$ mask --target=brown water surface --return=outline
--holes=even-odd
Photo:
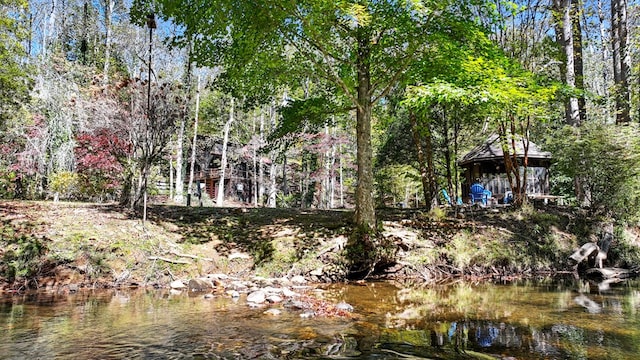
[[[355,318],[302,318],[300,312],[279,305],[280,315],[264,315],[265,308],[248,307],[243,297],[235,301],[222,295],[206,300],[202,294],[173,294],[164,290],[106,291],[83,291],[73,294],[36,293],[16,295],[0,295],[0,359],[292,359],[310,358],[399,359],[635,359],[640,353],[640,283],[633,281],[613,285],[609,288],[581,281],[549,280],[508,284],[473,284],[465,283],[417,288],[406,288],[385,282],[360,285],[325,285],[317,295],[333,302],[345,301],[354,307]]]

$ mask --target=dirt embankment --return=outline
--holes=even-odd
[[[0,281],[4,290],[26,288],[71,289],[85,287],[167,286],[172,280],[193,278],[208,274],[226,274],[238,277],[291,277],[301,275],[312,281],[342,281],[348,278],[350,262],[348,244],[352,228],[352,212],[291,209],[241,208],[189,208],[181,206],[150,206],[148,220],[145,224],[133,213],[116,205],[71,203],[0,201]],[[381,256],[364,275],[371,277],[400,277],[424,281],[436,281],[454,276],[483,277],[509,277],[574,270],[567,256],[581,245],[589,235],[597,236],[597,223],[566,209],[548,207],[544,209],[530,208],[523,210],[466,208],[463,215],[455,215],[451,209],[426,213],[419,210],[384,209],[379,211],[383,235],[374,241],[375,256]],[[629,266],[640,257],[632,236],[621,231],[607,261],[618,266]]]

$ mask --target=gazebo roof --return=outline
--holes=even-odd
[[[469,163],[496,160],[502,160],[504,155],[499,139],[498,134],[492,134],[484,143],[474,148],[461,159],[460,164],[463,166]],[[543,151],[534,143],[530,141],[527,155],[529,159],[551,159],[552,157],[550,152]],[[522,141],[516,139],[516,155],[520,158],[524,158],[524,150]]]

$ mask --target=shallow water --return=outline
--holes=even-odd
[[[162,290],[112,291],[83,291],[73,294],[38,293],[21,295],[0,295],[0,359],[49,359],[53,358],[96,359],[142,358],[147,359],[277,359],[324,358],[390,359],[413,358],[447,359],[492,358],[543,359],[632,359],[640,355],[640,285],[637,281],[616,284],[607,289],[583,282],[553,280],[498,285],[461,283],[445,286],[405,289],[390,283],[370,283],[363,285],[326,285],[318,295],[332,302],[344,301],[354,306],[354,318],[302,318],[299,312],[283,308],[280,316],[264,315],[265,308],[254,309],[247,306],[243,297],[235,301],[223,295],[206,300],[202,294],[175,294]]]

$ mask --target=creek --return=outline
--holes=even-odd
[[[314,359],[318,358],[393,359],[633,359],[640,353],[640,282],[630,281],[608,285],[590,283],[580,280],[553,279],[500,284],[459,282],[453,284],[423,287],[401,286],[391,282],[322,285],[313,294],[333,303],[345,302],[354,306],[353,317],[303,317],[300,312],[278,305],[256,308],[247,305],[244,293],[238,300],[219,293],[208,299],[202,294],[149,289],[84,291],[68,294],[41,292],[18,294],[0,294],[0,359],[124,359]],[[280,309],[280,315],[270,315],[264,311],[273,307]]]

